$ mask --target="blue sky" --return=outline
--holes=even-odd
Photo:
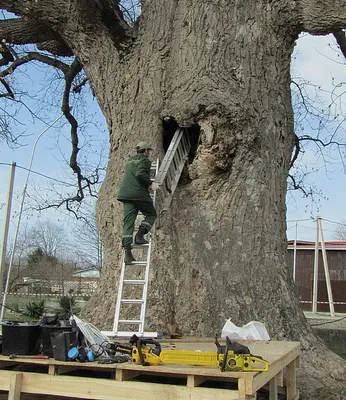
[[[308,181],[323,191],[323,197],[317,198],[318,202],[312,203],[310,199],[304,199],[298,192],[287,194],[287,213],[288,239],[295,239],[295,221],[298,220],[298,239],[314,241],[315,237],[315,218],[319,215],[324,219],[323,226],[326,240],[332,240],[336,224],[326,220],[341,222],[345,219],[346,178],[342,163],[334,159],[336,155],[330,154],[328,160],[333,162],[326,169],[321,159],[317,160],[314,147],[307,147],[304,157],[312,161],[316,172],[308,176]],[[292,69],[297,80],[304,78],[312,84],[320,85],[323,89],[321,101],[329,104],[333,78],[335,83],[342,82],[345,76],[345,63],[335,50],[335,43],[333,37],[313,37],[305,34],[298,41],[295,51]],[[59,181],[70,183],[74,182],[74,176],[67,164],[70,152],[69,127],[62,119],[39,140],[33,161],[32,170],[53,178]],[[32,106],[44,121],[33,121],[29,113],[22,108],[21,120],[24,125],[17,125],[17,133],[26,132],[20,141],[24,145],[10,150],[3,141],[0,148],[0,163],[10,163],[14,160],[19,166],[28,167],[32,152],[33,145],[37,137],[49,123],[59,116],[60,110],[53,106],[60,101],[59,96],[52,102],[46,100],[51,96],[47,93],[45,102],[51,104],[51,110],[45,113],[39,103],[32,102]],[[90,122],[81,138],[81,157],[88,157],[95,162],[107,156],[108,148],[108,138],[104,118],[98,110],[97,101],[88,95],[83,104],[74,106],[73,111],[79,113],[85,111]],[[42,66],[37,66],[32,70],[28,69],[18,78],[25,92],[35,90],[42,93],[47,76],[52,82],[54,91],[59,90],[60,84],[57,75],[47,71]],[[22,225],[35,223],[38,218],[49,219],[66,227],[67,231],[77,222],[63,210],[35,212],[25,208]],[[62,184],[32,173],[29,180],[27,205],[36,195],[44,197],[53,194],[51,184],[62,193],[66,192]],[[12,209],[11,232],[15,229],[17,219],[14,217],[19,207],[27,171],[17,168]],[[4,205],[7,195],[10,167],[0,164],[0,204]],[[0,232],[1,238],[5,206],[0,209]],[[307,84],[307,92],[313,95],[315,89]],[[341,113],[344,105],[340,103]]]

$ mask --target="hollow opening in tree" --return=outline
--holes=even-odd
[[[179,127],[178,123],[172,118],[168,118],[163,121],[163,148],[165,153],[166,153],[173,138],[176,131]],[[188,157],[188,162],[190,165],[195,157],[199,141],[200,133],[200,127],[197,123],[184,128],[187,132],[191,144],[191,148]]]

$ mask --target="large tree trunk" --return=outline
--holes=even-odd
[[[98,293],[90,303],[88,310],[90,319],[101,328],[111,329],[120,268],[122,209],[116,198],[125,159],[133,153],[135,144],[144,139],[152,142],[159,156],[163,156],[163,119],[170,116],[181,126],[200,125],[200,138],[195,156],[189,167],[189,181],[179,186],[169,211],[158,219],[155,231],[146,329],[165,330],[168,323],[175,323],[184,335],[213,336],[230,316],[235,324],[256,320],[264,321],[273,339],[300,340],[305,354],[300,388],[306,393],[325,387],[335,400],[341,392],[345,369],[341,359],[329,352],[313,334],[299,307],[286,258],[285,215],[286,182],[293,145],[293,120],[290,96],[290,62],[292,50],[299,32],[304,30],[319,34],[330,32],[346,26],[345,0],[278,0],[274,1],[256,0],[239,1],[231,0],[143,0],[137,39],[132,41],[113,0],[35,1],[1,0],[0,4],[9,11],[22,13],[30,22],[40,18],[44,23],[47,40],[61,42],[80,59],[110,127],[110,156],[107,174],[98,202],[98,223],[105,250],[105,265]],[[18,30],[12,36],[21,44]],[[7,24],[0,27],[10,37]],[[309,396],[317,400],[317,393]],[[321,399],[329,398],[323,393]]]
[[[309,350],[309,362],[302,375],[305,383],[307,371],[315,377],[309,381],[310,389],[333,385],[325,376],[325,365],[331,365],[336,377],[345,372],[343,366],[335,370],[336,355],[324,355],[319,359],[325,350],[313,334],[299,307],[286,258],[285,215],[286,182],[293,145],[293,120],[290,93],[290,58],[298,31],[288,29],[285,11],[278,2],[267,4],[255,0],[246,2],[246,7],[237,2],[222,10],[218,4],[201,0],[173,2],[162,0],[158,2],[144,2],[143,9],[144,18],[141,22],[142,36],[115,77],[114,102],[110,107],[111,135],[111,149],[109,166],[98,204],[99,225],[105,245],[107,269],[104,273],[99,292],[92,305],[102,302],[104,308],[96,307],[93,317],[98,325],[109,329],[112,324],[119,268],[122,209],[115,199],[125,159],[131,154],[137,141],[145,139],[152,142],[158,154],[162,157],[163,117],[173,117],[181,127],[199,124],[201,133],[196,155],[189,167],[190,183],[179,186],[169,211],[162,215],[157,223],[155,232],[146,330],[165,330],[168,323],[176,323],[183,335],[211,336],[220,331],[227,317],[239,325],[255,319],[264,322],[273,338],[301,341],[303,351]]]

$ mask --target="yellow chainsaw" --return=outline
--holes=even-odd
[[[160,360],[166,364],[180,364],[206,366],[218,366],[223,371],[243,371],[258,372],[267,371],[269,367],[269,363],[261,357],[250,354],[249,348],[236,342],[232,343],[228,337],[226,337],[226,346],[221,346],[216,337],[215,342],[217,348],[217,352],[206,352],[177,350],[163,350],[160,354]],[[256,366],[252,364],[256,362]]]
[[[119,352],[131,355],[132,362],[137,365],[150,366],[157,366],[161,363],[168,364],[178,364],[202,366],[218,366],[223,371],[245,371],[256,372],[267,371],[269,367],[269,363],[260,356],[255,356],[251,354],[249,348],[236,342],[232,342],[226,336],[226,346],[221,346],[216,337],[215,342],[217,348],[217,352],[188,351],[182,350],[161,350],[161,346],[158,342],[151,339],[146,340],[140,339],[135,334],[130,340],[130,344],[115,344],[115,350]]]

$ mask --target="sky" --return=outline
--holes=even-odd
[[[0,237],[2,238],[10,172],[9,164],[13,161],[19,166],[28,168],[31,158],[33,159],[32,170],[46,176],[30,173],[28,186],[21,226],[34,224],[37,219],[50,220],[64,227],[68,236],[76,222],[73,216],[62,210],[47,210],[39,212],[28,209],[28,205],[33,203],[35,198],[51,196],[56,192],[64,195],[74,181],[74,174],[67,165],[70,151],[69,134],[69,127],[62,118],[39,139],[34,154],[33,149],[35,141],[43,130],[61,114],[56,105],[59,100],[49,101],[53,93],[57,93],[61,87],[57,75],[49,72],[40,65],[33,68],[29,67],[17,78],[16,85],[21,88],[21,97],[29,102],[42,121],[34,120],[29,112],[22,106],[18,118],[22,122],[16,124],[15,134],[24,134],[20,139],[21,146],[9,148],[4,141],[0,145]],[[287,194],[287,231],[288,239],[295,239],[297,226],[297,239],[315,241],[316,217],[321,216],[325,240],[332,240],[337,224],[345,220],[346,176],[341,162],[336,158],[335,153],[326,154],[327,168],[321,157],[316,159],[316,148],[306,145],[304,159],[309,161],[307,171],[314,167],[314,172],[307,177],[307,182],[315,186],[322,192],[322,196],[315,196],[314,203],[297,192]],[[292,75],[297,82],[302,83],[305,91],[311,97],[315,96],[315,84],[322,88],[320,95],[321,109],[330,104],[333,85],[343,82],[346,74],[345,65],[342,58],[336,50],[335,42],[333,36],[319,37],[304,35],[297,41],[292,63]],[[96,100],[89,94],[80,104],[74,103],[73,113],[86,115],[89,122],[85,127],[84,133],[81,137],[81,159],[88,158],[105,166],[108,150],[108,136],[105,121],[98,108]],[[16,168],[13,200],[11,216],[10,234],[13,235],[18,220],[17,215],[22,198],[24,184],[28,172],[24,169]],[[297,108],[297,129],[304,127],[304,131],[307,135],[310,129],[315,129],[316,121],[301,121],[301,109]],[[332,121],[328,127],[332,131],[341,118],[344,105],[342,100],[335,109],[341,116],[336,121]],[[46,94],[44,86],[47,78],[52,82],[52,91]],[[25,93],[37,92],[38,101],[27,99]],[[340,127],[340,135],[346,134]],[[44,105],[51,108],[46,112]],[[300,167],[305,167],[301,161]],[[344,91],[341,86],[339,92]]]
[[[320,157],[316,157],[316,146],[308,146],[305,150],[304,158],[310,169],[314,168],[314,172],[307,177],[307,181],[316,187],[321,192],[321,196],[315,196],[315,202],[305,198],[297,192],[287,192],[287,233],[288,239],[309,240],[314,242],[316,235],[316,219],[319,215],[322,219],[322,226],[325,240],[334,240],[335,230],[341,222],[346,221],[345,203],[346,195],[346,177],[344,167],[337,152],[326,152],[325,161]],[[333,132],[338,123],[344,121],[346,97],[336,97],[345,91],[346,85],[335,88],[339,83],[346,82],[346,67],[341,54],[336,47],[335,40],[332,35],[324,36],[313,36],[305,34],[298,39],[292,62],[292,78],[299,83],[306,79],[307,92],[314,98],[315,92],[314,84],[322,88],[319,96],[322,103],[318,109],[325,110],[327,105],[331,104],[331,99],[337,99],[331,109],[340,116],[327,127]],[[316,127],[316,120],[304,125],[304,134],[309,134],[311,129]],[[342,124],[337,132],[338,137],[345,137],[346,133]],[[300,118],[296,116],[296,131],[297,129],[297,122]],[[334,95],[330,94],[334,89]],[[345,153],[342,155],[345,161]]]

